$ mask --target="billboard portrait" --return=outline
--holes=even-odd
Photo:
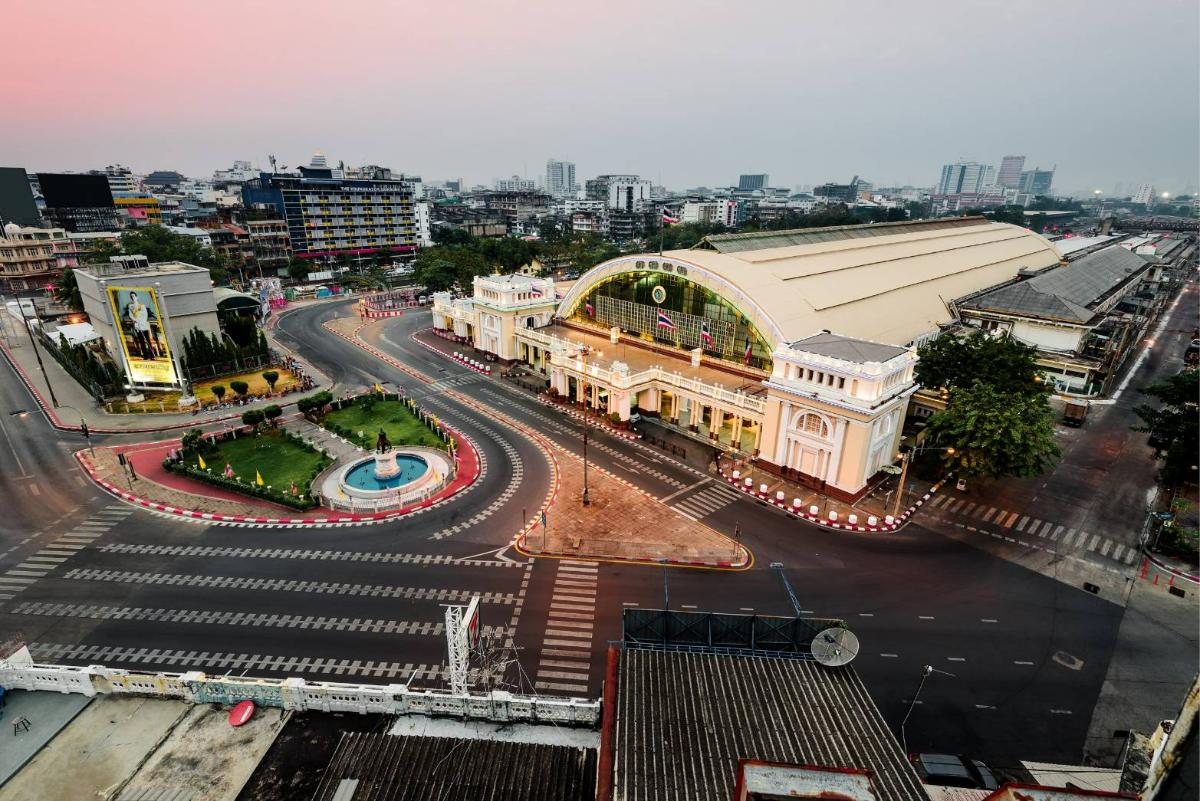
[[[109,286],[107,290],[113,314],[113,320],[128,367],[130,380],[135,384],[176,384],[176,376],[156,292],[148,287]]]

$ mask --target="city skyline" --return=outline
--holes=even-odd
[[[357,12],[373,26],[330,26],[322,32],[322,63],[311,60],[310,39],[281,32],[269,39],[273,62],[294,71],[296,80],[280,81],[281,70],[256,71],[244,57],[245,39],[206,25],[184,9],[78,2],[71,18],[54,21],[56,52],[49,60],[38,35],[26,36],[0,56],[0,83],[15,113],[0,137],[5,162],[36,170],[87,170],[119,161],[141,171],[172,169],[203,177],[239,158],[266,167],[268,154],[293,167],[318,150],[351,164],[380,163],[429,178],[462,176],[470,184],[485,184],[522,168],[532,178],[550,156],[576,162],[579,176],[630,172],[674,188],[731,185],[742,172],[765,171],[784,187],[863,175],[877,185],[933,185],[941,166],[963,155],[996,166],[1005,154],[1027,154],[1029,166],[1058,164],[1055,185],[1065,193],[1149,182],[1178,193],[1196,184],[1199,86],[1195,70],[1172,70],[1170,81],[1146,81],[1143,71],[1086,59],[1065,60],[1013,59],[1012,26],[1021,26],[1024,52],[1057,52],[1067,40],[1091,53],[1120,53],[1134,27],[1158,30],[1160,53],[1188,53],[1198,17],[1194,4],[1164,0],[1146,6],[1015,3],[992,12],[925,3],[855,15],[855,50],[849,56],[812,32],[839,30],[847,21],[834,10],[771,5],[753,17],[711,13],[718,6],[659,4],[647,15],[526,4],[520,17],[483,5],[457,11],[366,3]],[[701,49],[725,69],[700,81],[669,77]],[[247,31],[279,28],[278,12],[239,6],[236,16]],[[146,72],[135,69],[159,41],[171,41],[175,68]],[[36,33],[51,24],[44,10],[24,6],[12,12],[11,27]],[[546,25],[580,32],[548,43],[526,21],[535,17]],[[316,5],[294,4],[294,18],[319,17]],[[610,60],[612,41],[636,56]],[[308,102],[315,94],[326,98],[318,115]],[[751,58],[740,47],[747,39],[757,42]],[[668,25],[673,35],[661,37],[653,21]]]

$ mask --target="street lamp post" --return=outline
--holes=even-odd
[[[923,450],[936,451],[943,451],[953,455],[956,449],[952,447],[938,448],[926,448],[918,445],[912,449],[900,455],[902,462],[899,484],[897,488],[895,502],[893,510],[893,517],[899,516],[899,511],[904,495],[904,489],[910,462]]]
[[[581,402],[583,406],[583,484],[582,505],[586,506],[590,504],[588,481],[588,440],[589,430],[587,400],[587,356],[593,349],[586,345],[582,345],[579,352],[582,364],[580,387]]]
[[[52,404],[56,409],[59,405],[55,395],[47,372],[43,363],[27,317],[22,299],[18,296],[16,301],[21,312],[22,320],[30,340],[39,368],[43,375]],[[38,320],[40,330],[40,319],[37,318],[36,306],[34,306],[34,312],[35,320]],[[34,301],[30,300],[31,306]]]

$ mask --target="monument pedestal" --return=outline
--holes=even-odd
[[[389,451],[385,453],[376,453],[374,457],[375,462],[374,473],[375,479],[384,480],[393,477],[400,473],[400,468],[396,461],[397,453],[394,451]]]

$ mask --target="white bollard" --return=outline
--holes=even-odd
[[[857,521],[858,519],[856,514],[849,514],[846,522],[850,525],[857,525]]]
[[[794,509],[799,510],[801,507],[802,503],[800,498],[794,498],[792,505]]]
[[[868,526],[872,527],[876,527],[878,524],[878,518],[875,516],[869,516],[867,522]]]
[[[777,491],[776,496],[776,501],[779,503],[783,503],[785,499],[785,493],[781,490],[782,491]]]
[[[740,471],[735,469],[732,473],[732,477],[734,480],[738,480],[741,478]]]
[[[885,524],[889,525],[889,526],[894,524],[894,516],[889,514],[885,516]]]
[[[768,490],[768,485],[763,482],[760,486],[759,493],[764,496]]]
[[[744,486],[749,489],[753,487],[753,479],[750,477],[746,477],[744,481]]]
[[[834,510],[830,510],[828,513],[828,519],[831,521],[838,521],[838,512]]]
[[[816,516],[819,514],[819,510],[818,506],[814,505],[810,505],[809,510],[809,514],[812,516]]]

